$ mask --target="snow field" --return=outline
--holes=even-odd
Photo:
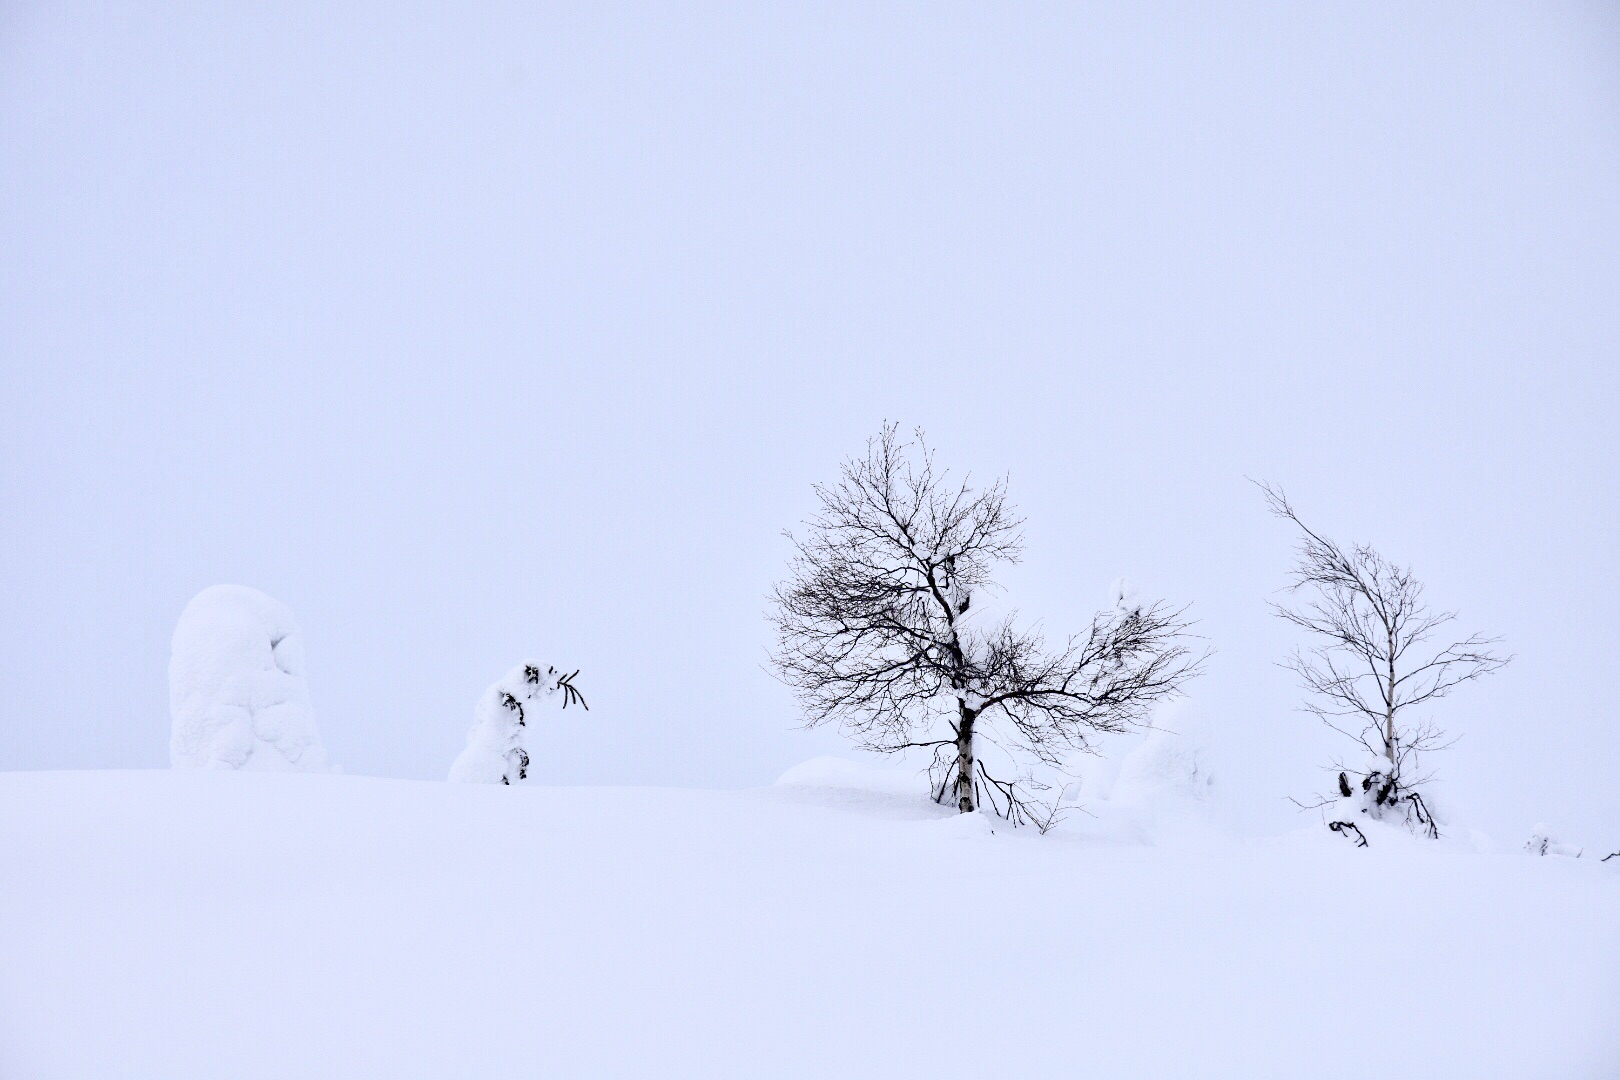
[[[0,1077],[934,1077],[944,1075],[1143,1077],[1352,1078],[1389,1070],[1413,1076],[1566,1080],[1620,1076],[1620,874],[1612,864],[1390,843],[1358,851],[1318,827],[1266,843],[1117,828],[1105,806],[1045,837],[937,809],[890,774],[821,760],[792,771],[777,788],[732,792],[514,787],[204,771],[0,775]]]

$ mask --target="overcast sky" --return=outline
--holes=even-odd
[[[1320,530],[1411,564],[1464,629],[1503,635],[1515,663],[1439,705],[1432,716],[1464,739],[1436,763],[1454,816],[1514,843],[1543,819],[1573,842],[1620,845],[1620,725],[1614,698],[1620,595],[1620,15],[1612,5],[757,5],[349,5],[6,5],[0,11],[0,611],[0,769],[165,767],[169,633],[190,596],[214,582],[252,584],[290,605],[305,628],[314,705],[330,755],[351,773],[439,779],[462,746],[478,693],[525,655],[578,668],[592,711],[551,715],[534,771],[545,782],[730,786],[766,783],[802,758],[845,751],[836,734],[798,732],[792,697],[765,672],[765,599],[789,552],[781,533],[813,510],[812,489],[886,419],[926,427],[945,465],[1010,480],[1029,543],[1004,598],[1055,633],[1084,622],[1119,576],[1192,609],[1217,654],[1186,705],[1219,745],[1223,784],[1255,827],[1299,825],[1283,797],[1317,788],[1335,738],[1299,712],[1291,675],[1274,665],[1296,639],[1264,607],[1286,578],[1292,541],[1244,477],[1276,481]]]

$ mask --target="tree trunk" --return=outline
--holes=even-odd
[[[1395,674],[1396,643],[1392,632],[1388,638],[1388,691],[1386,697],[1386,721],[1384,734],[1387,758],[1391,765],[1391,777],[1394,773],[1393,768],[1396,760],[1394,721],[1397,684]]]
[[[976,765],[973,748],[973,731],[977,713],[968,709],[965,703],[959,702],[959,718],[956,743],[958,753],[956,769],[956,795],[960,813],[971,813],[976,809],[974,780]]]

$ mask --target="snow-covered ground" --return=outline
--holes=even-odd
[[[796,769],[774,788],[727,791],[460,785],[316,775],[194,771],[0,774],[0,1075],[8,1078],[711,1077],[1483,1078],[1568,1080],[1620,1076],[1620,862],[1476,852],[1461,845],[1385,843],[1360,851],[1316,828],[1279,839],[1239,841],[1216,829],[1165,828],[1166,815],[1103,802],[1044,837],[938,811],[907,778],[821,761]]]

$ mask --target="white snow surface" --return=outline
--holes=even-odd
[[[1139,843],[1110,823],[1106,800],[1045,836],[932,806],[911,774],[822,760],[794,769],[774,788],[740,791],[515,787],[216,771],[2,774],[0,786],[0,1076],[26,1078],[856,1077],[1365,1078],[1370,1071],[1476,1080],[1595,1080],[1620,1074],[1620,867],[1595,861],[1481,854],[1410,838],[1360,851],[1318,826],[1276,840],[1244,841],[1213,831],[1194,844]]]
[[[171,766],[179,768],[322,772],[328,769],[305,680],[303,636],[289,608],[258,590],[238,585],[216,585],[197,594],[185,608],[173,633],[169,677],[172,724],[170,750]]]

